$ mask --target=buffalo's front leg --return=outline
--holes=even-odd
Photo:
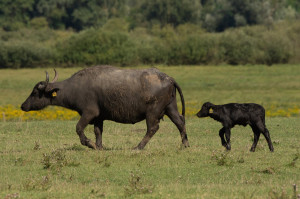
[[[85,136],[84,131],[85,128],[93,118],[91,115],[82,115],[82,116],[76,126],[76,131],[80,139],[81,144],[93,149],[97,149],[96,144],[94,143],[89,139]]]
[[[102,138],[103,126],[103,122],[101,119],[100,121],[96,121],[94,125],[94,131],[96,139],[96,143],[97,149],[101,150],[103,149],[102,142]]]

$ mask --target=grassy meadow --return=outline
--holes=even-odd
[[[17,112],[10,118],[3,118],[5,107],[9,106],[15,112],[29,94],[36,83],[45,79],[45,69],[26,69],[14,70],[6,69],[0,71],[0,108],[2,108],[0,127],[0,198],[247,198],[295,198],[300,192],[293,191],[293,183],[300,187],[300,119],[299,115],[300,101],[300,74],[299,65],[275,65],[270,67],[261,65],[253,66],[195,66],[175,67],[157,66],[160,70],[175,78],[182,88],[186,102],[187,111],[186,128],[191,147],[185,149],[181,148],[179,132],[168,118],[160,122],[160,128],[143,151],[132,150],[144,136],[146,129],[145,121],[131,126],[107,121],[104,124],[103,143],[106,150],[94,151],[82,146],[75,131],[76,120],[62,121],[64,112],[60,113],[61,117],[47,119],[49,112],[66,111],[47,108],[42,122],[38,118],[28,119]],[[235,127],[232,131],[232,149],[229,153],[222,147],[218,134],[221,125],[211,119],[198,119],[193,115],[206,100],[217,104],[233,102],[253,102],[263,104],[267,112],[266,124],[270,132],[275,152],[271,153],[262,135],[254,153],[249,152],[253,139],[253,134],[250,127]],[[80,68],[58,68],[59,79],[64,80]],[[86,130],[87,137],[94,139],[93,127],[89,126]],[[53,69],[46,69],[52,79],[54,74]]]
[[[181,66],[174,67],[156,66],[162,71],[175,78],[181,87],[185,98],[186,106],[186,116],[194,116],[204,102],[209,101],[216,104],[220,104],[232,102],[253,102],[261,104],[265,107],[267,116],[271,117],[276,116],[282,116],[286,117],[295,116],[300,116],[300,94],[299,90],[300,86],[300,74],[299,65],[275,65],[271,67],[260,65],[250,66]],[[0,75],[0,112],[5,114],[0,114],[0,120],[28,120],[51,119],[49,120],[62,119],[66,120],[73,119],[77,119],[77,114],[73,112],[58,108],[50,108],[45,111],[24,113],[19,108],[22,103],[28,96],[37,82],[45,80],[45,69],[50,73],[50,80],[54,75],[53,68],[43,69],[21,69],[17,70],[9,69],[2,69]],[[82,68],[58,68],[59,80],[64,80]]]

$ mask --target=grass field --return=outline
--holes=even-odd
[[[209,66],[161,67],[157,66],[162,71],[175,78],[182,88],[185,98],[188,116],[194,115],[204,102],[209,101],[216,104],[235,102],[253,102],[261,104],[265,107],[267,116],[300,116],[300,65],[277,65],[270,67],[260,65],[255,66]],[[10,114],[19,120],[20,114],[19,106],[28,96],[37,82],[45,80],[45,70],[48,70],[51,79],[54,74],[53,69],[26,69],[14,70],[8,69],[0,71],[0,112],[8,112],[8,119]],[[58,68],[60,80],[66,79],[81,68]],[[15,106],[14,110],[5,107],[9,104]],[[43,118],[48,118],[37,115],[32,119]],[[44,114],[54,114],[51,111]],[[2,120],[2,114],[0,114],[0,120]],[[49,119],[56,118],[49,116]],[[66,113],[68,116],[73,114]]]
[[[252,142],[252,133],[250,128],[237,127],[232,130],[232,151],[227,153],[221,145],[218,134],[220,126],[214,120],[190,118],[187,122],[187,130],[191,146],[187,149],[180,149],[180,137],[175,126],[167,119],[161,122],[160,129],[143,151],[132,150],[144,136],[145,130],[144,122],[134,125],[124,125],[111,122],[106,122],[104,126],[104,151],[94,151],[80,145],[79,140],[74,130],[76,121],[64,121],[50,122],[46,121],[28,122],[4,122],[0,123],[1,132],[0,137],[0,199],[10,194],[17,194],[22,198],[123,198],[127,197],[138,198],[280,198],[293,198],[293,184],[300,186],[300,138],[299,134],[300,124],[300,118],[271,118],[266,120],[275,149],[274,153],[269,152],[268,145],[262,136],[259,142],[255,153],[249,152]],[[86,132],[87,136],[94,139],[93,128],[89,127]]]
[[[300,120],[299,112],[289,117],[266,117],[266,123],[271,135],[275,151],[271,153],[263,136],[262,136],[254,153],[249,152],[253,137],[250,127],[235,127],[232,131],[232,151],[226,152],[222,146],[218,134],[221,125],[211,119],[199,119],[193,116],[187,116],[187,132],[191,146],[186,149],[181,149],[179,132],[168,118],[161,122],[159,130],[143,151],[132,150],[144,136],[146,128],[145,121],[134,125],[127,125],[110,122],[104,122],[103,140],[105,151],[94,151],[80,145],[79,139],[75,131],[76,121],[26,121],[16,120],[0,122],[0,198],[247,198],[295,198],[295,194],[300,194],[293,191],[293,184],[300,186]],[[254,102],[263,104],[268,111],[274,106],[276,110],[298,109],[300,105],[300,74],[299,65],[268,66],[234,66],[172,67],[158,67],[163,71],[176,79],[181,86],[186,100],[188,109],[192,112],[200,107],[203,102],[210,101],[215,103],[242,102]],[[17,107],[23,102],[37,82],[45,79],[44,69],[24,69],[20,70],[0,70],[0,107],[9,104]],[[65,79],[80,68],[64,69],[59,68],[60,80]],[[89,126],[86,130],[86,135],[90,138],[94,138],[93,127]],[[50,72],[50,79],[54,75]]]

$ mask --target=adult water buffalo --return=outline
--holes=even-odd
[[[185,147],[189,147],[185,126],[185,107],[183,95],[179,86],[174,79],[154,68],[137,70],[135,69],[120,69],[113,66],[96,66],[87,68],[79,71],[69,78],[60,82],[56,82],[58,78],[58,74],[55,69],[55,76],[53,81],[49,82],[49,76],[46,71],[46,81],[42,81],[36,84],[32,92],[20,108],[24,111],[40,110],[49,105],[61,106],[78,112],[81,117],[76,126],[76,131],[79,136],[81,144],[89,147],[93,149],[103,149],[102,143],[103,121],[110,120],[121,123],[136,123],[146,119],[147,131],[144,137],[135,149],[143,149],[151,138],[159,128],[159,123],[163,116],[167,115],[180,131],[182,142]],[[96,144],[85,136],[84,129],[89,124],[93,124],[96,138]],[[179,114],[176,101],[176,88],[180,94],[182,106],[182,115]]]

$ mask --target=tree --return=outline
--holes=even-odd
[[[76,30],[82,30],[86,28],[92,27],[96,27],[101,26],[105,24],[109,18],[116,17],[121,17],[126,15],[126,11],[125,0],[37,0],[36,8],[38,15],[45,15],[51,27],[56,29],[61,28],[68,28],[70,27]]]
[[[188,22],[193,23],[198,23],[200,18],[201,5],[198,0],[153,0],[149,1],[144,1],[138,10],[133,17],[138,15],[142,18],[141,22],[152,25],[155,24],[159,24],[163,26],[170,24],[174,26],[178,26],[179,24],[183,24]]]
[[[23,24],[25,24],[29,22],[32,10],[33,10],[34,0],[1,0],[0,3],[0,24],[4,29],[8,30],[12,30],[16,29]]]
[[[292,6],[300,15],[300,1],[298,0],[287,0],[287,5],[290,6]]]
[[[231,27],[235,27],[247,25],[262,24],[271,24],[276,18],[281,19],[285,17],[284,14],[279,15],[285,7],[284,6],[284,1],[280,0],[216,0],[210,1],[203,5],[204,8],[202,17],[203,21],[203,25],[207,30],[220,32],[226,29]]]

